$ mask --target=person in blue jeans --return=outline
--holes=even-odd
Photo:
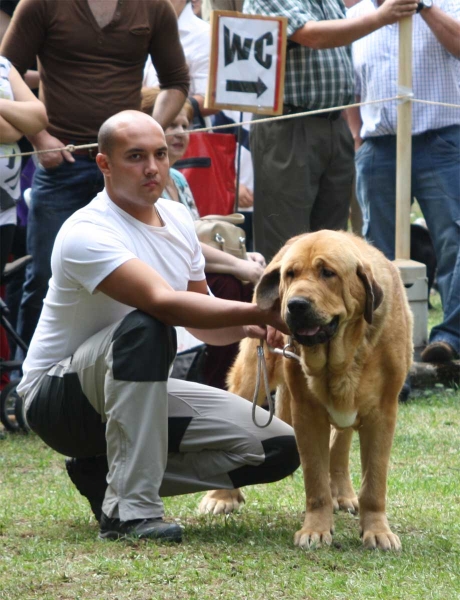
[[[414,103],[412,131],[412,169],[411,176],[412,196],[418,200],[432,238],[438,263],[437,280],[443,307],[443,322],[431,330],[429,343],[421,355],[422,361],[438,363],[457,359],[460,353],[460,110],[444,106]],[[397,103],[381,103],[348,110],[356,147],[357,197],[363,212],[363,234],[390,259],[395,259],[396,136],[397,116]],[[455,0],[436,0],[436,6],[425,0],[419,3],[418,13],[413,18],[413,92],[416,99],[460,105],[460,4]],[[364,101],[397,96],[398,28],[386,26],[353,44],[353,58],[358,99]],[[349,18],[374,13],[383,0],[363,0],[348,11]]]

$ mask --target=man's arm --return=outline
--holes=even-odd
[[[245,326],[228,326],[216,329],[203,329],[187,328],[190,333],[205,343],[217,346],[225,346],[239,341],[245,337],[263,339],[267,338],[267,328],[256,325],[247,325]],[[189,282],[188,291],[190,291],[207,295],[207,285],[205,280],[196,282]],[[270,328],[270,333],[273,337],[274,328]]]
[[[35,150],[44,150],[60,148],[65,148],[65,144],[60,140],[51,135],[44,129],[36,134],[27,136]],[[38,154],[38,159],[41,165],[45,168],[55,168],[65,160],[70,163],[76,162],[71,153],[63,149],[62,151],[50,152]]]
[[[276,329],[289,333],[277,310],[262,310],[255,304],[220,299],[191,291],[176,291],[153,269],[139,259],[130,259],[107,276],[97,287],[98,291],[106,294],[117,301],[140,310],[155,317],[166,324],[206,330],[228,327],[252,325],[271,325]]]
[[[7,14],[0,8],[0,43],[3,38],[6,31],[9,25],[11,19],[9,15]]]
[[[428,9],[423,9],[420,14],[440,43],[445,49],[455,57],[460,58],[460,21],[457,19],[445,13],[442,9],[435,5]]]
[[[24,75],[24,79],[29,88],[33,90],[39,88],[40,80],[40,76],[38,70],[28,69]]]
[[[42,0],[21,0],[14,13],[13,17],[2,41],[0,48],[0,54],[10,60],[21,75],[24,75],[26,71],[34,66],[36,57],[46,37],[46,3]]]
[[[401,19],[415,14],[418,3],[413,0],[387,0],[374,12],[353,18],[317,21],[309,21],[292,35],[290,39],[299,44],[315,49],[333,48],[348,45],[386,25],[395,23]]]
[[[158,121],[165,130],[181,110],[183,108],[186,98],[183,92],[177,89],[164,89],[159,93],[155,103],[152,115],[154,119]]]
[[[362,127],[362,120],[360,111],[360,107],[353,107],[346,109],[345,114],[346,119],[354,140],[355,147],[355,151],[360,147],[363,141],[360,136],[360,132]],[[360,103],[361,100],[359,96],[356,96],[355,103]]]

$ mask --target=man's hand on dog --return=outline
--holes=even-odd
[[[277,348],[283,348],[285,344],[283,333],[277,329],[269,325],[266,327],[256,326],[250,325],[252,326],[245,326],[246,337],[260,339],[265,339],[270,347]],[[289,333],[287,330],[287,334]]]

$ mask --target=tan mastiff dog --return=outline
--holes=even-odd
[[[412,317],[398,270],[382,253],[353,234],[324,230],[292,238],[271,261],[256,289],[255,300],[264,309],[280,302],[281,313],[292,335],[292,349],[301,357],[299,361],[265,352],[271,388],[276,390],[276,414],[294,427],[303,470],[306,494],[306,514],[302,528],[295,534],[294,543],[302,548],[332,543],[333,510],[359,511],[362,537],[365,548],[401,549],[400,539],[390,530],[385,511],[387,475],[398,405],[398,396],[410,367],[412,358]],[[229,374],[230,391],[250,400],[254,394],[258,340],[246,339],[241,342],[240,352]],[[239,489],[211,491],[202,499],[200,512],[220,513],[235,510],[244,499]],[[358,500],[353,488],[349,473],[349,452],[354,428],[359,433],[362,467],[362,482]]]

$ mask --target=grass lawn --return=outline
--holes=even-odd
[[[342,513],[337,516],[333,547],[307,551],[293,547],[293,533],[301,527],[304,496],[302,475],[299,469],[293,476],[275,484],[249,487],[246,492],[247,503],[239,514],[224,517],[199,516],[196,510],[200,494],[165,499],[166,515],[184,525],[184,542],[180,545],[163,545],[153,542],[104,542],[97,539],[98,528],[87,503],[74,488],[65,471],[63,458],[48,448],[34,435],[8,434],[0,439],[0,599],[11,600],[215,600],[275,600],[282,599],[303,600],[460,599],[460,390],[438,388],[412,393],[408,403],[401,405],[389,476],[388,515],[393,529],[401,539],[404,548],[400,554],[363,550],[359,539],[357,517]],[[352,453],[354,486],[359,487],[359,462],[358,441],[355,437]],[[432,298],[435,309],[430,312],[429,327],[441,320],[440,300],[437,295]]]
[[[34,435],[8,435],[0,441],[0,598],[6,600],[123,599],[279,599],[450,599],[460,598],[460,496],[459,391],[440,388],[413,397],[407,404],[401,405],[389,476],[388,511],[390,522],[404,545],[400,554],[363,550],[359,539],[357,518],[347,514],[337,514],[334,546],[313,551],[298,550],[292,543],[293,533],[300,527],[304,505],[303,483],[300,469],[294,476],[276,484],[250,487],[247,491],[247,503],[239,514],[226,517],[204,517],[196,514],[199,495],[165,499],[167,515],[183,524],[185,531],[183,545],[163,545],[152,542],[104,542],[97,540],[98,527],[86,502],[73,487],[65,472],[63,458],[49,449]],[[355,485],[359,480],[357,437],[353,447],[353,458]]]

